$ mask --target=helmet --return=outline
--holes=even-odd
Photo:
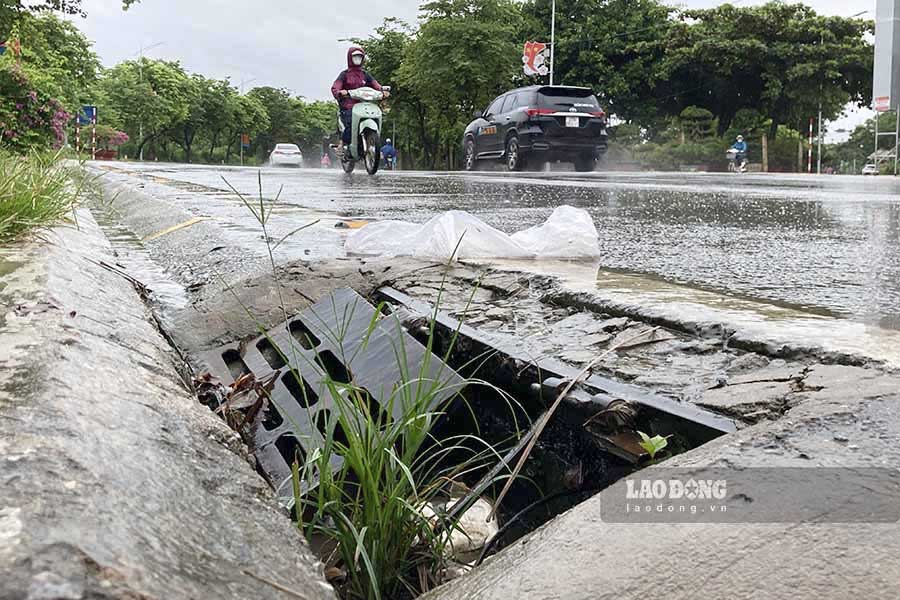
[[[738,135],[736,139],[739,141],[739,142],[744,140],[743,136],[742,135]]]
[[[386,138],[385,143],[389,144],[391,143],[391,139],[390,138]]]

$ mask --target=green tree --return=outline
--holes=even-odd
[[[134,152],[138,155],[147,143],[157,141],[163,136],[170,133],[188,118],[191,108],[192,82],[179,63],[144,58],[137,61],[126,61],[107,71],[100,84],[100,93],[114,117],[116,124],[121,126],[135,144]]]
[[[662,126],[661,98],[672,93],[669,80],[662,70],[662,61],[665,54],[673,9],[656,0],[557,0],[556,5],[557,46],[555,52],[555,82],[559,84],[583,86],[592,88],[607,111],[626,121],[636,120],[645,127]],[[521,39],[550,40],[551,0],[528,0],[523,7],[525,17]],[[679,110],[667,113],[673,117]]]
[[[12,36],[19,40],[21,48],[21,65],[35,85],[39,87],[47,94],[61,101],[68,109],[73,110],[80,104],[89,100],[88,91],[96,83],[100,69],[99,59],[93,51],[91,42],[70,22],[50,14],[35,17],[27,14],[21,17],[13,27]]]
[[[295,141],[303,151],[305,155],[312,156],[318,153],[322,148],[323,140],[336,131],[337,125],[337,106],[335,102],[325,101],[306,102],[298,99],[298,117]]]
[[[834,166],[839,167],[843,162],[845,171],[851,171],[855,163],[857,173],[868,162],[868,158],[875,150],[875,126],[877,117],[879,131],[886,132],[893,131],[896,127],[896,117],[894,112],[885,112],[869,119],[855,128],[846,142],[831,146],[830,153]],[[883,136],[879,138],[878,145],[879,150],[890,150],[894,144],[893,138],[889,136]]]
[[[727,4],[713,9],[682,11],[678,24],[669,31],[669,46],[662,68],[669,80],[683,86],[685,91],[669,100],[669,112],[693,105],[707,108],[719,118],[719,134],[724,133],[729,127],[740,109],[754,109],[771,119],[770,132],[772,138],[780,124],[796,125],[817,112],[820,100],[825,119],[835,118],[849,101],[867,105],[871,99],[871,76],[874,52],[867,36],[872,33],[872,22],[864,20],[822,16],[806,5],[771,2],[762,6],[740,8]]]
[[[38,16],[26,12],[19,15],[11,27],[11,34],[18,42],[18,50],[5,53],[0,59],[0,143],[22,150],[51,143],[58,145],[65,141],[66,125],[70,115],[81,102],[88,98],[88,90],[96,81],[99,68],[99,62],[88,41],[72,24],[49,14]]]
[[[715,136],[715,118],[713,114],[706,109],[691,106],[684,109],[679,116],[679,121],[686,138],[693,141],[709,138]]]
[[[401,160],[405,160],[407,169],[413,167],[412,158],[423,155],[426,128],[424,124],[427,112],[423,101],[414,92],[412,88],[407,88],[400,77],[400,71],[407,51],[415,36],[415,31],[405,21],[388,17],[369,38],[350,40],[365,49],[367,55],[366,70],[377,80],[384,85],[392,85],[392,97],[385,105],[387,109],[384,122],[389,131],[399,131],[404,138],[401,142],[394,140],[395,145],[401,144]],[[402,134],[407,132],[419,132],[416,136]]]
[[[260,160],[264,160],[269,154],[277,143],[293,142],[296,136],[297,107],[287,89],[268,87],[255,88],[249,92],[248,96],[258,101],[264,108],[269,119],[268,128],[259,132],[253,145],[256,155]]]
[[[428,167],[434,168],[439,158],[444,156],[449,167],[463,129],[476,108],[483,109],[493,97],[509,88],[520,65],[517,35],[521,14],[519,5],[509,0],[437,0],[422,5],[422,22],[416,38],[408,44],[398,75],[402,87],[419,99],[424,109],[418,127],[418,133]]]
[[[225,161],[230,163],[233,150],[239,148],[240,134],[246,134],[254,138],[258,135],[269,130],[270,124],[270,118],[264,104],[256,97],[248,95],[238,96],[234,99],[234,119],[229,125],[229,132],[227,138]]]
[[[13,0],[0,0],[0,41],[5,40],[15,22],[22,16],[31,13],[44,13],[52,11],[59,12],[63,14],[85,16],[81,0],[37,0],[33,1]],[[122,6],[125,11],[132,5],[141,0],[122,0]]]

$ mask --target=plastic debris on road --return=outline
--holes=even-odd
[[[372,223],[350,234],[346,242],[346,248],[349,253],[367,255],[402,256],[435,260],[448,260],[456,249],[455,258],[459,260],[493,258],[592,258],[599,255],[598,233],[589,214],[584,210],[565,205],[556,208],[545,223],[509,236],[465,211],[449,211],[434,217],[422,225],[401,221],[385,221]]]

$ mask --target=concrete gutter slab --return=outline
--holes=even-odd
[[[108,243],[88,212],[78,212],[79,230],[64,228],[50,232],[48,241],[24,244],[0,253],[0,298],[4,307],[0,326],[0,599],[72,598],[283,598],[285,594],[245,572],[274,581],[311,599],[334,597],[304,541],[276,502],[265,481],[253,470],[236,435],[197,402],[176,371],[176,359],[136,292],[124,278],[99,266],[95,261],[113,262]]]

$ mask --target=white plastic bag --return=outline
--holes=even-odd
[[[598,232],[589,214],[585,210],[565,205],[556,208],[545,223],[513,234],[512,239],[542,258],[591,258],[600,255]]]
[[[544,224],[510,236],[494,228],[472,215],[463,211],[450,211],[434,217],[422,225],[399,221],[387,221],[371,223],[351,233],[346,240],[346,251],[356,254],[394,256],[408,256],[429,260],[448,260],[456,249],[455,259],[520,258],[581,258],[598,256],[599,252],[597,231],[588,212],[569,206],[560,206]]]

